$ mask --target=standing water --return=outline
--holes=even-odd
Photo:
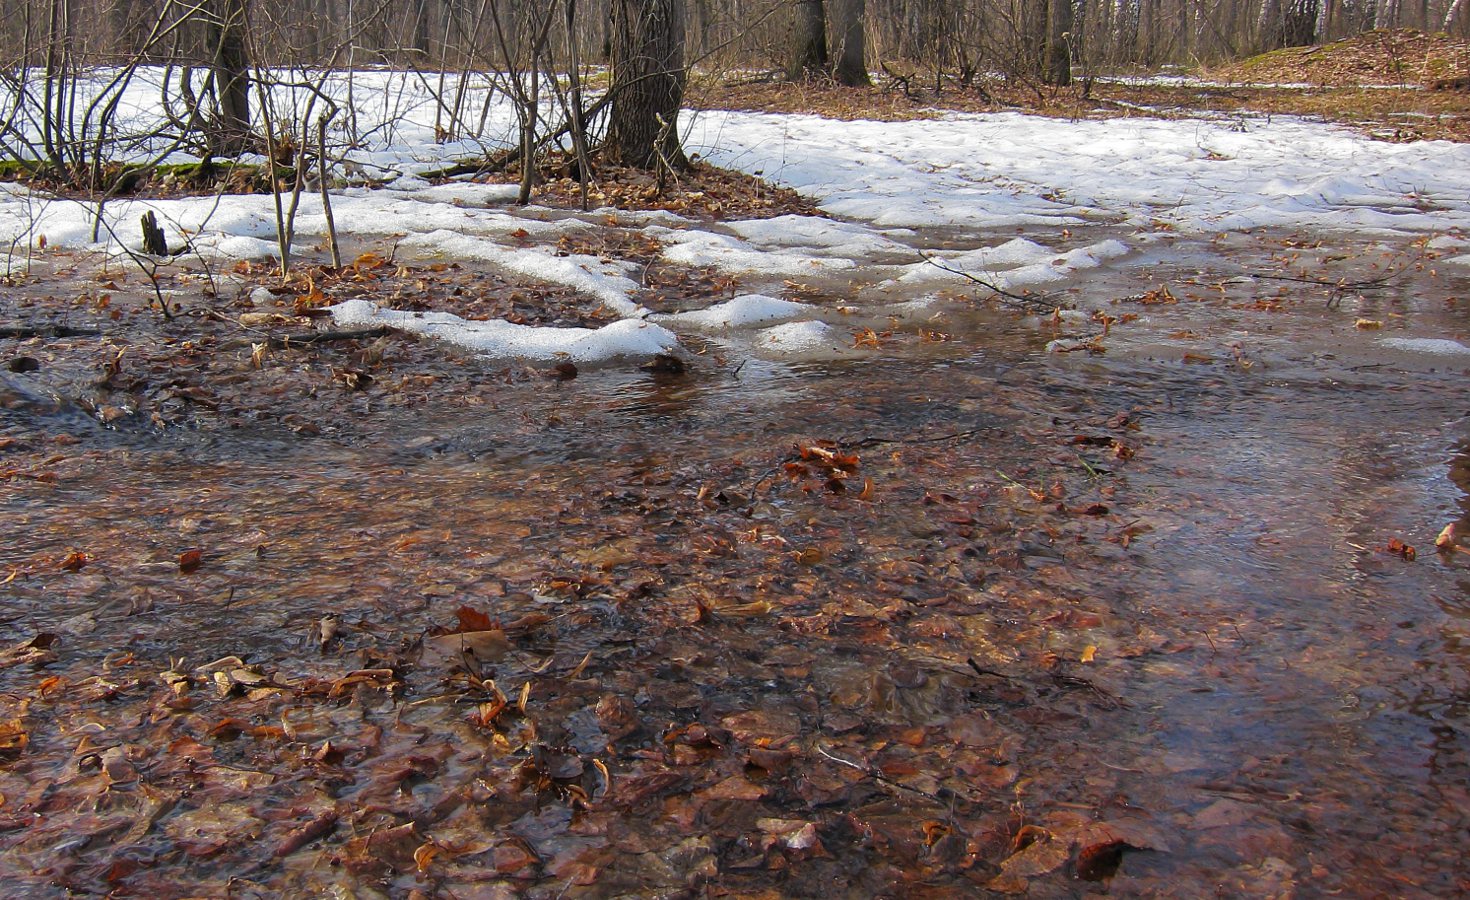
[[[1160,243],[1146,256],[1063,285],[1063,297],[1098,314],[1033,317],[956,295],[918,309],[896,297],[851,312],[842,352],[793,360],[707,337],[685,372],[610,364],[566,379],[461,355],[412,372],[403,360],[329,392],[279,396],[314,419],[259,413],[193,429],[113,423],[8,379],[0,406],[1,554],[0,870],[25,895],[673,896],[685,891],[771,896],[1140,895],[1152,896],[1449,895],[1470,889],[1461,849],[1470,807],[1470,554],[1434,541],[1446,524],[1470,532],[1467,281],[1388,247],[1394,279],[1344,291],[1331,270],[1386,252],[1380,245],[1312,242],[1323,277],[1260,279],[1299,234]],[[833,281],[805,286],[839,306],[854,289]],[[422,359],[451,352],[424,341],[400,352]],[[342,381],[346,352],[321,366]]]

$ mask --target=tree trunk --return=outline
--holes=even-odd
[[[246,46],[248,19],[247,0],[213,0],[210,10],[209,40],[217,104],[214,126],[215,153],[225,156],[235,156],[245,150],[250,132],[249,93],[250,89],[249,62]]]
[[[1048,7],[1046,50],[1043,71],[1043,79],[1045,83],[1056,86],[1068,86],[1072,83],[1071,66],[1071,45],[1073,25],[1072,0],[1050,0]]]
[[[787,66],[786,79],[793,81],[827,76],[828,67],[828,50],[826,38],[826,14],[823,0],[796,0],[794,5],[793,40],[793,55]]]
[[[832,29],[836,45],[836,64],[833,74],[836,81],[844,86],[866,86],[870,84],[866,60],[865,37],[865,0],[832,0]]]
[[[1281,0],[1266,0],[1262,4],[1256,25],[1256,47],[1262,51],[1276,50],[1281,46],[1283,13]]]
[[[1400,0],[1378,0],[1375,12],[1374,29],[1388,29],[1397,27],[1399,23],[1400,7]]]
[[[680,145],[677,122],[686,81],[683,0],[614,0],[612,14],[612,106],[608,128],[607,151],[614,162],[641,168],[686,168],[688,163]]]
[[[430,18],[427,0],[415,0],[413,7],[414,18],[411,39],[411,46],[413,50],[418,51],[418,57],[412,60],[412,65],[424,66],[429,57],[430,43]]]
[[[1465,0],[1455,0],[1445,14],[1442,25],[1442,29],[1447,32],[1451,31],[1463,16]]]

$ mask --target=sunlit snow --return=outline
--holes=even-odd
[[[952,114],[913,122],[835,121],[813,116],[717,112],[690,115],[685,148],[716,164],[761,175],[810,196],[830,218],[795,216],[704,225],[666,212],[616,213],[621,224],[641,228],[662,244],[665,263],[710,268],[737,276],[748,292],[780,293],[783,282],[818,279],[881,304],[926,304],[928,292],[962,287],[975,278],[1009,291],[1058,285],[1100,266],[1128,266],[1162,229],[1194,235],[1281,227],[1400,237],[1434,237],[1459,254],[1470,226],[1470,146],[1443,142],[1383,143],[1342,128],[1289,117],[1184,122],[1134,118],[1067,120],[1015,114]],[[478,78],[465,95],[476,122],[460,121],[454,139],[440,143],[442,115],[426,85],[400,73],[377,71],[328,78],[325,93],[355,113],[334,118],[342,144],[354,119],[353,146],[337,168],[354,185],[333,192],[332,205],[339,234],[371,240],[393,238],[399,259],[474,260],[516,279],[571,288],[626,321],[594,331],[466,321],[452,316],[396,312],[353,301],[333,309],[339,325],[373,323],[434,335],[491,356],[588,360],[672,349],[678,331],[740,332],[755,351],[776,355],[851,346],[831,305],[789,303],[773,296],[707,297],[704,309],[649,318],[637,265],[558,251],[557,237],[601,227],[609,209],[582,214],[513,206],[515,187],[459,181],[434,185],[421,176],[461,158],[508,146],[515,140],[513,110]],[[96,203],[50,197],[3,184],[0,188],[0,240],[15,268],[36,245],[116,251],[140,244],[136,223],[145,209],[156,212],[174,249],[218,261],[268,258],[278,253],[274,202],[266,195],[107,202],[99,215]],[[322,200],[310,193],[301,198],[293,253],[311,253],[327,233]],[[158,87],[142,76],[126,104],[140,135],[152,124]],[[1066,239],[1068,229],[1090,223],[1114,224],[1116,237],[1079,248]]]

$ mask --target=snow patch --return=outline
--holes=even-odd
[[[487,356],[521,358],[545,361],[565,359],[587,362],[626,356],[649,356],[671,350],[678,345],[676,336],[665,328],[649,322],[625,319],[597,329],[534,327],[500,320],[476,321],[441,312],[414,312],[385,309],[369,301],[353,299],[329,308],[337,325],[344,327],[387,327],[440,339]]]
[[[565,285],[602,300],[614,313],[626,318],[638,318],[647,314],[647,310],[630,300],[630,295],[639,289],[639,285],[623,274],[636,268],[632,264],[602,260],[584,255],[555,256],[536,248],[507,248],[490,240],[441,229],[425,234],[414,234],[405,239],[400,246],[415,250],[425,257],[480,260],[501,269],[547,283]]]
[[[857,265],[852,259],[815,257],[810,254],[779,250],[762,250],[738,238],[716,233],[688,230],[678,231],[655,226],[646,230],[665,244],[663,258],[672,263],[697,267],[707,266],[734,273],[762,274],[777,277],[797,277],[808,276],[815,272],[849,270]]]
[[[788,319],[811,311],[808,305],[757,294],[737,296],[729,301],[711,306],[704,309],[654,317],[657,321],[708,329],[732,329]]]
[[[1453,340],[1446,339],[1389,337],[1382,339],[1381,344],[1387,347],[1402,350],[1440,355],[1447,355],[1470,354],[1470,347]]]
[[[793,354],[824,350],[839,351],[843,348],[832,339],[835,331],[831,326],[819,321],[804,321],[784,324],[761,330],[757,335],[756,344],[763,349]]]

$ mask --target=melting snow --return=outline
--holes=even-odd
[[[778,321],[811,312],[812,308],[804,304],[756,294],[739,296],[731,300],[699,310],[654,317],[657,321],[708,329],[730,329]]]
[[[483,354],[548,361],[555,360],[596,361],[622,356],[648,356],[674,349],[679,341],[673,333],[656,324],[632,319],[620,320],[598,329],[535,327],[498,320],[482,321],[466,320],[452,314],[435,312],[408,312],[384,309],[369,301],[354,299],[330,308],[336,324],[347,327],[368,327],[383,326],[434,337]]]
[[[797,216],[703,226],[667,212],[615,213],[624,227],[642,227],[662,242],[668,263],[713,267],[749,278],[758,289],[781,279],[827,280],[838,293],[876,282],[885,302],[912,300],[914,292],[964,279],[916,257],[921,252],[1008,290],[1052,284],[1122,260],[1150,243],[1156,226],[1197,234],[1272,227],[1419,237],[1470,232],[1470,146],[1438,142],[1384,144],[1338,127],[1287,117],[1230,122],[1139,118],[1072,121],[1014,114],[953,114],[918,122],[833,121],[815,116],[716,112],[694,114],[686,147],[716,164],[764,175],[812,197],[833,219]],[[646,320],[635,265],[543,249],[562,233],[600,227],[609,210],[578,214],[509,206],[516,187],[458,182],[433,186],[421,175],[456,158],[513,144],[516,120],[509,104],[478,81],[468,85],[473,108],[488,102],[487,128],[479,135],[436,144],[438,113],[433,97],[404,73],[378,71],[353,74],[360,133],[342,171],[360,183],[368,175],[388,182],[387,189],[347,188],[332,196],[337,229],[346,236],[402,235],[403,255],[479,260],[509,274],[578,290],[629,321],[596,330],[550,329],[395,312],[349,303],[335,308],[340,322],[366,320],[440,336],[484,353],[585,359],[669,349],[674,333]],[[94,243],[95,206],[0,185],[0,242],[22,249],[43,235],[51,246],[116,251],[140,244],[135,223],[145,210],[155,210],[173,245],[224,259],[270,257],[276,253],[274,201],[261,195],[108,202]],[[671,328],[735,331],[767,353],[846,349],[831,327],[816,320],[764,325],[813,313],[800,305],[754,294],[694,312],[656,318]],[[1049,235],[1088,222],[1117,224],[1135,233],[1066,251],[1045,245]],[[145,70],[125,102],[136,134],[147,135],[162,70]],[[317,243],[327,228],[319,197],[305,195],[295,224],[299,241]],[[1453,264],[1469,261],[1462,238],[1437,237],[1433,246],[1451,252]],[[1003,239],[995,230],[1042,225],[1029,238]],[[345,105],[348,79],[339,76],[325,87]],[[143,140],[138,153],[159,151]]]
[[[1446,339],[1389,337],[1381,340],[1382,345],[1394,349],[1442,355],[1470,354],[1470,347],[1455,341]]]

